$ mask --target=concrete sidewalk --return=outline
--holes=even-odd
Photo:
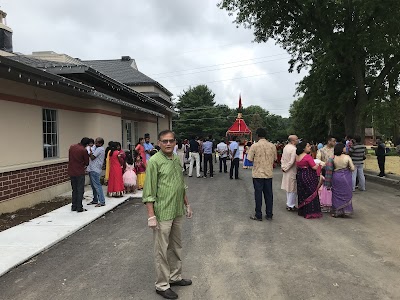
[[[134,194],[129,194],[119,198],[112,198],[106,197],[106,206],[100,207],[94,207],[94,205],[86,205],[92,200],[92,193],[90,186],[85,188],[85,198],[82,205],[88,210],[82,213],[72,212],[70,204],[64,206],[32,220],[6,230],[0,233],[0,269],[0,276],[6,273],[15,267],[21,264],[66,238],[105,214],[129,199],[142,197],[142,192],[138,191]],[[70,196],[72,192],[59,195],[61,196]]]

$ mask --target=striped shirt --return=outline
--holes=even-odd
[[[353,161],[354,165],[362,165],[364,160],[365,152],[366,148],[364,145],[358,144],[354,144],[349,150],[349,154]]]
[[[172,220],[179,216],[183,216],[185,212],[184,207],[184,200],[186,188],[183,177],[182,169],[179,157],[175,155],[170,159],[165,154],[160,151],[149,160],[146,169],[146,176],[143,193],[143,203],[154,202],[154,211],[158,221]]]

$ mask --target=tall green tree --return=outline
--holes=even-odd
[[[200,85],[195,87],[191,87],[178,96],[176,107],[179,113],[180,114],[173,119],[173,128],[178,137],[183,138],[188,138],[193,135],[206,137],[204,136],[212,135],[216,138],[219,138],[225,135],[227,128],[231,125],[234,120],[234,110],[229,109],[229,107],[225,105],[216,105],[215,100],[215,94],[205,85]]]
[[[253,30],[257,42],[266,42],[269,38],[273,39],[291,54],[290,71],[295,69],[300,70],[311,65],[317,60],[326,57],[335,64],[337,69],[344,70],[344,76],[351,75],[351,86],[355,87],[354,92],[348,94],[347,101],[343,103],[341,109],[345,106],[346,121],[346,132],[352,134],[357,133],[363,136],[367,117],[368,104],[373,101],[382,90],[387,82],[387,76],[394,71],[400,60],[400,1],[394,0],[377,1],[373,0],[348,0],[344,1],[330,0],[222,0],[219,4],[220,8],[227,10],[231,15],[235,15],[235,22]]]

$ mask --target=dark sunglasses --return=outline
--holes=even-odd
[[[164,140],[160,140],[161,143],[165,145],[169,143],[169,144],[173,144],[175,141],[175,139],[166,139]]]

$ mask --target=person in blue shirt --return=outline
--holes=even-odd
[[[239,138],[236,138],[235,140],[230,143],[229,148],[231,162],[230,173],[230,179],[233,179],[233,173],[235,169],[235,179],[239,179],[239,162],[240,158],[239,143]]]
[[[210,140],[210,138],[207,138],[205,142],[203,142],[202,149],[202,151],[204,155],[204,178],[207,178],[208,163],[210,167],[210,178],[213,178],[213,155],[212,157],[213,151],[213,144]]]
[[[150,158],[151,157],[150,153],[154,148],[154,147],[150,142],[150,134],[146,133],[144,136],[145,140],[144,146],[146,154],[146,163]]]

